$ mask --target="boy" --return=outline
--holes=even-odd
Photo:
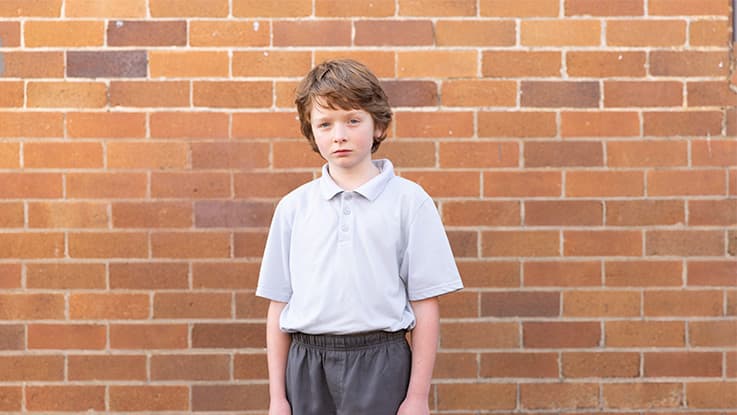
[[[283,198],[276,209],[265,248],[256,295],[271,299],[267,315],[267,354],[270,388],[270,414],[319,415],[350,415],[429,414],[428,397],[440,327],[437,296],[463,288],[441,221],[431,198],[417,184],[395,176],[390,160],[372,160],[371,156],[386,137],[393,113],[376,77],[363,64],[350,60],[326,61],[312,69],[298,86],[296,100],[302,131],[314,150],[326,160],[321,177],[301,186]],[[411,352],[404,335],[412,329]]]

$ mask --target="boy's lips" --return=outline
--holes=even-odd
[[[351,152],[351,150],[345,149],[334,150],[333,154],[338,155],[343,155],[347,154]]]

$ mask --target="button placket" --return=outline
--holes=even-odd
[[[339,240],[341,242],[350,240],[351,227],[352,213],[351,201],[353,197],[350,193],[344,192],[341,198],[341,203],[339,225]]]

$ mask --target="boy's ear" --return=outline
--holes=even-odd
[[[385,129],[379,127],[375,127],[374,136],[375,139],[380,137],[384,134],[385,130]]]

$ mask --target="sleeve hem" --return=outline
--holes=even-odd
[[[417,301],[457,291],[463,288],[463,283],[459,280],[452,282],[432,287],[418,291],[410,293],[409,298],[410,301]]]
[[[255,295],[259,297],[265,298],[274,301],[287,303],[292,295],[290,294],[286,294],[280,293],[276,291],[267,289],[263,287],[257,287]]]

